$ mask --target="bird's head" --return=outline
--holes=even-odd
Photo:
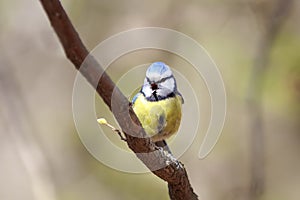
[[[167,98],[173,96],[177,90],[176,81],[171,70],[169,66],[162,62],[156,62],[152,64],[151,64],[147,70],[146,73],[146,77],[142,88],[142,92],[148,100],[152,101],[156,101]]]

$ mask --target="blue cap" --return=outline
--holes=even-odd
[[[147,73],[154,73],[163,74],[167,71],[171,71],[170,70],[169,66],[162,62],[155,62],[151,64],[147,70]]]

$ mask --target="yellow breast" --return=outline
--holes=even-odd
[[[140,94],[135,101],[133,105],[133,109],[135,112],[147,134],[151,135],[154,142],[165,139],[169,137],[173,134],[177,132],[180,124],[181,119],[181,115],[182,97],[178,95],[163,100],[157,101],[147,101],[144,95]]]

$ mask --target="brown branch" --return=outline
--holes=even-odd
[[[198,199],[189,182],[185,168],[176,160],[172,156],[168,155],[161,151],[157,151],[157,149],[150,139],[146,137],[146,135],[138,119],[134,113],[127,99],[115,85],[96,60],[91,56],[79,37],[62,6],[59,0],[39,0],[47,14],[51,24],[57,35],[64,49],[66,56],[90,83],[96,90],[113,113],[120,126],[125,134],[128,146],[137,156],[155,175],[168,182],[169,194],[171,199],[177,200],[182,199]],[[158,169],[154,167],[161,166],[161,163],[169,164],[164,167]]]

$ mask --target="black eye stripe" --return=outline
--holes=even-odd
[[[146,78],[148,83],[151,84],[151,82],[149,78],[147,76]]]
[[[163,78],[160,80],[154,83],[158,83],[156,84],[161,83],[169,79],[174,78],[174,76],[173,75]],[[146,78],[148,83],[151,84],[151,80],[147,77]]]
[[[174,78],[172,74],[171,76],[170,76],[163,78],[159,81],[156,83],[160,83],[172,78]]]

